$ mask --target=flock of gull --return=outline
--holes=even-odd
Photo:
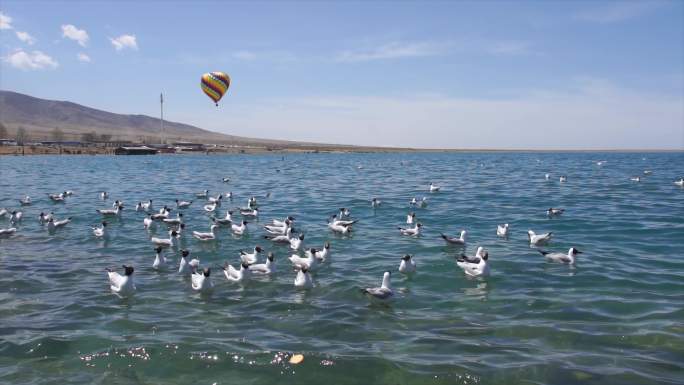
[[[142,226],[148,233],[150,241],[154,247],[155,255],[151,267],[156,270],[170,270],[172,262],[165,256],[165,250],[178,247],[179,240],[188,233],[199,242],[211,242],[216,240],[221,228],[225,228],[237,236],[243,235],[248,229],[249,220],[259,219],[259,210],[256,197],[250,196],[245,207],[227,210],[223,216],[218,216],[223,201],[233,201],[232,192],[212,196],[207,189],[195,194],[195,200],[175,200],[175,209],[165,205],[156,210],[152,199],[135,204],[135,211],[144,215]],[[309,289],[314,286],[311,274],[320,265],[331,257],[331,244],[326,241],[322,248],[304,247],[305,234],[295,229],[296,219],[292,216],[280,219],[273,219],[262,227],[264,240],[289,248],[291,255],[287,258],[296,274],[293,283],[296,288]],[[265,253],[263,248],[257,244],[251,251],[240,251],[236,265],[228,263],[218,266],[227,281],[236,283],[247,282],[252,275],[271,275],[277,272],[274,252]],[[182,249],[177,267],[177,273],[191,277],[190,284],[193,290],[207,293],[215,288],[211,277],[212,267],[201,265],[199,258],[191,258],[189,250]],[[467,276],[475,277],[490,275],[489,252],[478,246],[473,256],[462,254],[456,258],[456,263]],[[131,296],[136,290],[133,277],[134,267],[130,265],[123,265],[123,275],[111,268],[106,270],[111,291],[121,296]],[[184,222],[184,214],[191,206],[200,204],[210,220],[209,231],[188,231]],[[96,210],[102,218],[100,225],[91,228],[93,238],[104,238],[108,236],[107,219],[120,216],[125,206],[123,201],[115,200],[110,207]],[[340,208],[339,213],[329,216],[327,227],[330,231],[340,234],[349,234],[358,220],[352,218],[349,208]],[[390,271],[385,271],[380,286],[361,289],[370,299],[385,300],[393,297]],[[9,219],[9,227],[0,229],[0,237],[10,237],[17,232],[16,226],[23,221],[23,211],[0,208],[0,219]],[[572,265],[581,251],[572,246],[565,254],[537,249],[548,261]],[[423,226],[418,220],[413,209],[407,215],[405,225],[396,227],[401,236],[416,237],[421,234]],[[53,213],[40,212],[38,222],[46,227],[50,234],[71,223],[71,217],[57,219]],[[553,232],[539,233],[528,229],[527,234],[530,246],[544,246],[553,238]],[[412,255],[404,255],[399,261],[398,272],[408,275],[416,273],[417,265]],[[440,237],[449,245],[464,248],[467,242],[467,231],[463,229],[457,237],[440,233]],[[55,203],[63,203],[73,195],[74,191],[65,191],[58,194],[48,194],[49,200]],[[413,197],[408,204],[412,208],[425,208],[429,202],[426,196],[420,199]],[[496,226],[497,237],[508,238],[510,226],[506,223]],[[552,207],[545,211],[548,217],[557,217],[564,214],[565,209]],[[149,231],[164,226],[168,238],[152,236]],[[439,194],[441,187],[431,182],[425,191]],[[30,196],[18,200],[22,207],[34,204]],[[378,208],[383,204],[377,197],[370,201],[371,208]],[[109,200],[109,193],[102,191],[99,196],[103,202]],[[673,182],[684,188],[684,177]],[[567,182],[567,176],[560,176],[559,183]],[[641,182],[641,176],[629,178],[635,182]],[[229,178],[222,178],[223,183],[231,182]],[[260,261],[261,254],[266,254],[264,260]],[[650,171],[646,170],[643,175],[651,175]],[[550,181],[550,175],[546,174],[545,179]],[[175,216],[170,215],[172,211],[176,211]]]

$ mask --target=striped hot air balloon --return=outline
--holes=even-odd
[[[230,85],[230,77],[226,73],[222,72],[210,72],[202,75],[201,80],[201,87],[204,93],[208,96],[215,102],[216,106],[218,106],[218,102],[226,92]]]

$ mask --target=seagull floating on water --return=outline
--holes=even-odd
[[[117,205],[116,208],[112,209],[97,209],[96,211],[102,215],[105,216],[118,216],[123,209],[122,205]]]
[[[169,233],[169,238],[167,239],[155,237],[152,237],[150,240],[152,243],[158,246],[165,247],[172,247],[174,238],[176,238],[178,234],[175,230],[170,230]]]
[[[558,208],[549,208],[546,212],[549,217],[559,216],[563,214],[565,210],[566,209]]]
[[[421,228],[424,226],[420,223],[418,223],[412,228],[406,228],[398,227],[398,229],[402,235],[413,236],[417,236],[420,234]]]
[[[273,253],[269,252],[267,256],[266,262],[262,264],[256,264],[250,265],[249,269],[253,274],[268,275],[275,273],[276,267],[274,258],[275,258]]]
[[[371,202],[371,206],[372,208],[376,208],[380,206],[382,202],[378,199],[376,198],[372,198]]]
[[[466,243],[466,238],[467,232],[466,230],[462,230],[459,237],[458,238],[454,237],[450,237],[442,233],[440,233],[440,237],[443,239],[448,243],[452,245],[457,245],[464,246]]]
[[[684,187],[684,178],[680,178],[680,179],[675,181],[674,184],[680,186],[680,187]]]
[[[184,209],[189,207],[193,202],[194,201],[183,201],[176,199],[175,201],[178,209]]]
[[[302,246],[305,235],[300,233],[299,237],[295,237],[290,239],[290,247],[292,250],[299,251]]]
[[[7,228],[4,228],[0,229],[0,236],[6,236],[14,234],[17,230],[15,227],[11,227]]]
[[[180,258],[178,273],[181,274],[187,274],[196,271],[200,263],[199,259],[195,258],[189,261],[187,259],[190,252],[187,250],[182,250],[181,253],[181,260]]]
[[[294,287],[302,289],[308,289],[313,287],[312,279],[308,269],[305,267],[298,271],[294,281]]]
[[[461,255],[457,260],[457,265],[463,269],[465,274],[471,276],[488,276],[490,272],[488,261],[488,252],[483,249],[482,247],[478,247],[475,257],[469,257],[465,255]]]
[[[254,248],[252,253],[248,253],[244,251],[240,250],[240,258],[242,263],[250,265],[255,264],[258,260],[258,255],[264,250],[259,246],[258,245]]]
[[[401,260],[399,267],[399,272],[406,274],[414,273],[416,270],[416,264],[412,257],[412,256],[407,254],[402,257]]]
[[[500,225],[497,226],[497,236],[501,237],[505,237],[504,238],[508,236],[509,226],[509,225],[507,222],[506,224]]]
[[[14,210],[16,211],[12,211],[10,218],[10,224],[15,224],[21,221],[23,216],[23,212]]]
[[[103,201],[104,200],[108,199],[109,196],[107,192],[104,191],[100,193],[100,197]]]
[[[105,229],[107,225],[107,223],[108,222],[104,221],[101,223],[101,227],[92,227],[92,231],[95,237],[103,237],[105,234]]]
[[[210,278],[211,269],[205,268],[202,272],[194,271],[191,276],[191,286],[193,290],[198,291],[202,293],[206,293],[211,291],[213,289],[214,285]]]
[[[51,212],[48,214],[41,212],[39,215],[39,222],[42,226],[42,224],[46,224],[50,219],[54,218],[54,214],[55,213]]]
[[[314,270],[318,263],[318,259],[315,256],[316,250],[312,248],[308,252],[306,257],[302,257],[296,254],[293,254],[288,258],[295,268],[296,269],[300,269],[305,268],[309,270]]]
[[[567,181],[567,177],[565,176],[560,176],[559,181],[559,182],[563,183]]]
[[[107,269],[110,286],[111,291],[115,293],[123,296],[127,296],[133,294],[136,289],[132,276],[134,269],[132,266],[122,265],[124,269],[124,275],[122,275],[112,269]]]
[[[204,190],[203,192],[195,193],[196,197],[201,198],[207,198],[209,195],[209,190]]]
[[[55,221],[54,218],[50,218],[47,225],[49,233],[50,232],[54,232],[57,228],[62,227],[71,222],[72,217],[68,217],[68,218],[61,220],[59,220]]]
[[[210,232],[203,232],[193,231],[192,235],[195,238],[202,241],[208,241],[215,240],[216,238],[216,232],[218,228],[218,225],[214,224],[210,226]]]
[[[412,212],[407,215],[406,224],[412,224],[414,223],[416,218],[416,214]]]
[[[550,232],[537,235],[534,231],[530,230],[528,230],[528,238],[531,245],[543,245],[549,242],[553,235],[553,232]]]
[[[389,299],[393,296],[393,292],[391,288],[390,278],[392,274],[388,271],[383,273],[382,285],[379,287],[375,287],[362,289],[363,293],[368,295],[373,298],[383,300]]]
[[[151,267],[155,270],[160,270],[166,267],[167,262],[167,258],[162,254],[162,247],[158,246],[155,250],[156,253],[154,261]]]
[[[239,270],[234,268],[232,265],[226,263],[226,264],[223,268],[224,275],[228,281],[238,283],[246,281],[250,277],[251,273],[249,265],[242,263]]]
[[[330,254],[330,243],[326,241],[322,250],[318,250],[314,248],[310,248],[312,249],[306,251],[307,256],[311,256],[312,255],[317,259],[323,263]]]
[[[581,254],[582,252],[573,247],[569,249],[568,254],[558,253],[553,253],[546,251],[538,250],[547,260],[560,263],[569,264],[575,264],[575,258],[577,254]]]
[[[26,195],[24,198],[19,200],[20,204],[20,205],[24,206],[31,205],[32,202],[30,196]]]
[[[432,192],[436,192],[440,191],[441,187],[431,182],[429,186],[429,191]]]
[[[641,181],[641,177],[637,176],[633,177],[630,177],[630,179],[629,177],[630,181],[639,182]]]
[[[247,229],[247,224],[250,223],[246,221],[242,221],[241,224],[232,224],[231,226],[231,230],[234,234],[239,235],[243,235],[244,233]]]

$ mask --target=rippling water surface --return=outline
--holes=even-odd
[[[0,383],[15,384],[212,384],[255,383],[408,384],[684,384],[684,190],[671,183],[684,172],[683,153],[540,153],[471,153],[467,154],[410,154],[100,157],[0,157],[0,207],[15,208],[24,193],[34,198],[16,235],[0,240]],[[217,242],[201,244],[187,235],[183,245],[209,266],[238,261],[238,251],[259,244],[275,252],[280,271],[271,279],[256,279],[245,285],[230,284],[214,269],[215,292],[210,296],[193,293],[187,280],[173,271],[158,273],[151,268],[155,253],[142,226],[143,214],[133,211],[135,202],[153,198],[156,207],[182,199],[194,199],[194,193],[205,188],[215,192],[233,191],[235,198],[220,209],[245,205],[250,194],[258,195],[260,222],[250,224],[249,234],[239,238],[222,229]],[[287,263],[288,249],[265,242],[260,224],[289,215],[295,216],[307,246],[319,247],[330,240],[333,255],[314,275],[315,289],[303,293],[293,288],[294,275]],[[480,244],[489,250],[492,273],[487,279],[466,279],[453,260],[462,250],[445,246],[438,233],[457,234],[463,227],[469,231],[468,254]],[[526,230],[556,233],[547,250],[565,251],[573,245],[583,251],[575,267],[547,263],[527,242]],[[110,293],[103,269],[133,263],[138,293],[124,300]],[[108,241],[95,240],[88,227],[100,220],[94,209],[108,207],[115,198],[128,204],[120,219],[111,221]],[[415,211],[426,229],[420,238],[401,237],[395,227],[404,224],[412,196],[428,196],[429,206]],[[384,270],[391,270],[396,299],[388,304],[369,303],[358,288],[379,284]],[[326,217],[344,205],[359,221],[352,236],[335,236],[326,229]],[[54,211],[57,218],[72,216],[74,221],[51,236],[36,220],[40,211]],[[209,221],[197,200],[185,213],[188,230],[208,231]],[[396,271],[402,254],[415,254],[419,272],[407,279]],[[50,203],[46,194],[67,190],[76,192],[65,204]],[[496,238],[496,224],[508,222],[512,228],[509,239]],[[550,206],[566,208],[565,215],[549,220],[544,211]],[[637,184],[628,178],[647,169],[654,172]],[[439,194],[424,191],[431,180],[444,186]],[[287,363],[292,352],[305,355],[299,366]],[[376,195],[384,204],[374,211],[369,201]],[[97,195],[105,189],[112,197],[104,203]],[[178,250],[168,253],[176,267]],[[557,182],[560,174],[568,175],[568,183]],[[0,228],[8,225],[7,218],[0,218]]]

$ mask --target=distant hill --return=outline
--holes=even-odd
[[[19,93],[0,90],[0,122],[7,127],[11,138],[19,127],[24,127],[32,140],[50,140],[56,128],[63,132],[65,140],[80,140],[83,134],[93,132],[99,135],[111,135],[112,140],[158,143],[160,139],[160,123],[159,118],[142,115],[129,115],[113,113],[92,108],[66,101],[58,101],[42,99]],[[167,141],[185,141],[246,146],[277,147],[332,147],[332,145],[249,138],[222,134],[181,123],[165,121],[164,126]],[[333,145],[337,147],[352,149],[359,147]]]

